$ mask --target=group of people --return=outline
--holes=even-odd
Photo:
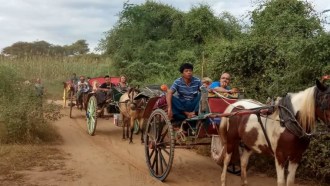
[[[198,112],[199,108],[199,104],[201,97],[200,91],[202,86],[211,93],[214,91],[221,93],[232,94],[237,92],[237,90],[233,89],[229,86],[230,82],[230,74],[225,72],[226,73],[221,74],[219,81],[212,82],[212,80],[206,77],[201,80],[193,75],[193,65],[189,63],[185,63],[180,66],[179,70],[181,74],[180,78],[176,79],[170,88],[167,92],[168,115],[169,119],[179,120],[183,120],[187,118],[191,118],[195,116]],[[177,92],[177,96],[173,95]]]
[[[181,77],[177,78],[172,85],[167,91],[166,96],[166,100],[168,107],[168,115],[170,119],[179,120],[183,120],[187,118],[191,118],[195,116],[198,112],[201,96],[200,92],[202,86],[211,94],[215,92],[226,94],[232,94],[237,93],[237,89],[231,89],[230,84],[231,77],[229,73],[225,72],[221,74],[219,81],[212,82],[211,78],[205,77],[201,80],[193,75],[193,65],[189,63],[185,63],[180,66],[179,70],[181,74]],[[98,85],[96,81],[93,87],[89,82],[89,77],[86,82],[84,76],[80,76],[79,81],[75,73],[74,73],[71,79],[72,83],[77,86],[77,98],[79,99],[81,94],[92,90],[95,91],[96,97],[97,97],[98,111],[103,108],[104,103],[111,97],[112,93],[112,87],[117,87],[123,92],[128,90],[127,78],[122,75],[118,84],[112,84],[108,75],[104,76],[104,83]]]
[[[116,85],[112,83],[110,78],[107,74],[104,78],[105,82],[103,83],[97,88],[97,85],[95,92],[97,99],[98,112],[102,112],[103,108],[104,105],[107,100],[111,100],[113,92],[112,91],[112,87],[114,87],[118,88],[120,92],[125,92],[127,91],[129,87],[128,85],[126,76],[122,75],[120,77],[120,81]]]
[[[112,91],[112,87],[117,87],[121,92],[125,92],[128,88],[127,79],[124,75],[120,76],[120,81],[116,85],[112,83],[111,82],[110,76],[106,75],[105,77],[104,75],[104,83],[100,84],[96,79],[94,82],[90,82],[90,78],[89,77],[85,78],[85,76],[80,76],[78,80],[78,78],[74,72],[71,77],[70,80],[74,87],[76,94],[78,102],[78,105],[80,101],[81,102],[82,97],[81,95],[89,92],[94,91],[97,98],[98,105],[99,109],[98,110],[102,109],[105,102],[110,98],[111,98]]]

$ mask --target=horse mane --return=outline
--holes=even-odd
[[[301,103],[301,108],[297,111],[299,111],[299,116],[298,120],[301,124],[301,125],[305,132],[313,130],[315,127],[316,120],[315,115],[315,87],[310,87],[305,90],[298,93],[299,94],[301,94],[301,98],[300,101],[302,104]]]
[[[99,82],[96,80],[95,79],[92,83],[92,91],[95,92],[96,92],[97,89],[99,85]]]
[[[134,99],[137,94],[141,92],[140,91],[138,88],[134,87],[130,87],[128,91],[126,92],[128,92],[128,96],[130,99]]]

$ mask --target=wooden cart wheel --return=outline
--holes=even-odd
[[[175,144],[175,139],[172,125],[166,114],[164,110],[160,109],[155,109],[157,110],[153,111],[149,118],[146,126],[146,130],[144,138],[145,144],[145,150],[146,162],[149,169],[150,173],[160,181],[164,181],[168,175],[171,169],[173,161]]]
[[[72,117],[72,110],[74,106],[73,102],[74,94],[73,96],[73,91],[70,90],[70,95],[69,93],[70,99],[70,104],[69,102],[70,106],[70,114],[69,115],[71,119]]]
[[[87,131],[89,135],[93,136],[95,133],[95,131],[97,123],[97,101],[95,96],[93,94],[89,99],[87,106],[87,110],[86,114],[87,120]]]

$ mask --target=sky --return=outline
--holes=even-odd
[[[123,10],[123,5],[127,0],[0,0],[0,52],[5,47],[10,46],[16,42],[20,41],[27,42],[39,41],[43,40],[54,45],[69,45],[80,39],[86,40],[92,52],[98,44],[100,39],[104,38],[104,32],[109,31],[118,20],[118,13]],[[248,12],[254,9],[253,4],[257,0],[156,0],[155,1],[170,5],[182,11],[189,11],[193,6],[197,6],[202,3],[210,5],[216,16],[225,11],[230,13],[240,20],[247,21]],[[330,5],[329,0],[307,0],[313,4],[316,11],[321,12],[325,10],[330,10]],[[330,30],[330,11],[322,14],[328,20],[329,24],[325,25],[326,30]],[[145,0],[129,0],[130,4],[140,4],[145,2]]]

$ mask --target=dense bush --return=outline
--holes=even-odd
[[[325,132],[328,131],[325,125],[321,124],[318,127],[318,131],[322,131],[313,136],[310,144],[308,149],[305,153],[302,160],[300,168],[297,171],[298,176],[303,178],[304,177],[310,177],[317,178],[321,182],[328,183],[329,186],[330,184],[330,151],[329,153],[330,145],[330,133]]]
[[[0,108],[1,112],[0,117],[0,143],[31,143],[48,142],[56,140],[59,137],[52,125],[50,125],[48,121],[58,119],[60,116],[58,106],[46,103],[41,97],[37,97],[34,84],[24,84],[14,71],[10,68],[0,65],[0,77],[1,81],[0,96]]]

